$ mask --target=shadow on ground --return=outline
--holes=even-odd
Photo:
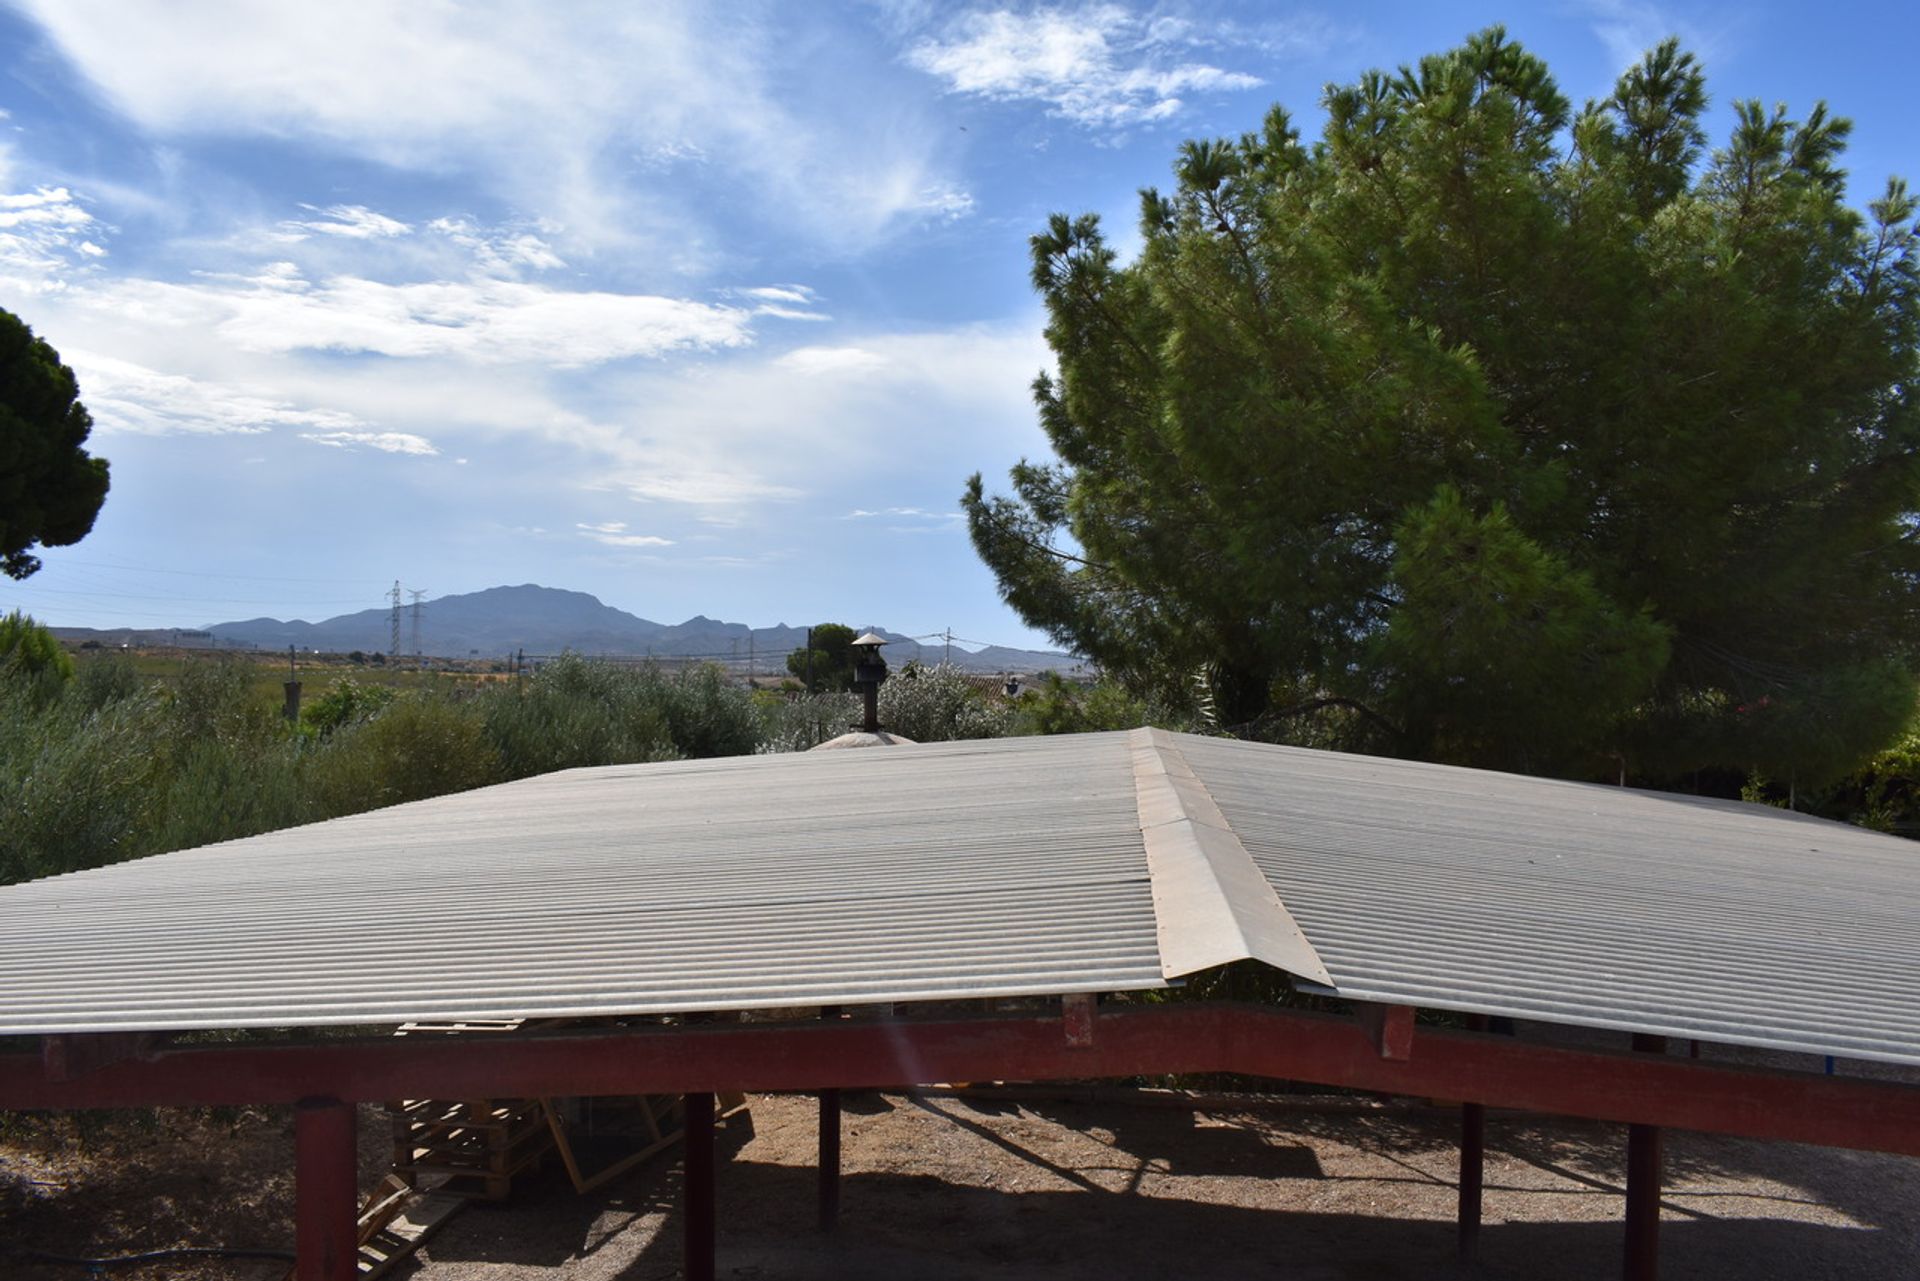
[[[839,1230],[825,1236],[815,1229],[815,1172],[803,1165],[761,1159],[741,1131],[720,1140],[719,1276],[844,1281],[997,1277],[1057,1281],[1140,1277],[1354,1279],[1457,1277],[1610,1281],[1620,1275],[1621,1127],[1497,1116],[1490,1126],[1487,1215],[1477,1264],[1455,1262],[1452,1114],[1442,1110],[1366,1114],[1196,1115],[1188,1111],[1091,1105],[870,1097],[853,1116],[901,1126],[909,1139],[890,1170],[859,1169],[851,1142]],[[1670,1133],[1671,1186],[1662,1229],[1663,1275],[1670,1278],[1906,1278],[1917,1274],[1914,1164],[1870,1156]],[[564,1182],[511,1209],[470,1211],[436,1244],[422,1280],[543,1274],[644,1281],[681,1275],[680,1172],[664,1162],[623,1181],[605,1198],[574,1198]],[[965,1177],[919,1172],[940,1162],[935,1143],[965,1143]],[[1795,1221],[1799,1208],[1838,1209],[1835,1223]],[[787,1117],[789,1145],[798,1139],[805,1114],[796,1107]]]

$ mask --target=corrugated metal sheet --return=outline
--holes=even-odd
[[[1140,822],[1153,889],[1162,972],[1171,979],[1240,960],[1257,959],[1322,985],[1332,982],[1323,964],[1176,745],[1172,734],[1144,727],[1130,732]]]
[[[415,1019],[551,1016],[1139,989],[1163,985],[1126,737],[1029,740],[579,770],[0,890],[0,1032],[395,1023]]]
[[[1920,1063],[1920,844],[1765,807],[1412,763],[1176,736],[1180,749],[1308,936],[1343,996],[1759,1046]]]
[[[0,1032],[277,1026],[791,1006],[1154,988],[1186,958],[1242,955],[1288,911],[1341,996],[1920,1064],[1920,845],[1760,807],[1187,736],[1117,733],[582,770],[0,890]],[[1151,870],[1142,827],[1215,842],[1175,870]],[[1247,857],[1280,901],[1251,909]],[[1137,774],[1142,743],[1160,754]]]

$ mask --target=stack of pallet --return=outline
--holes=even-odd
[[[414,1187],[425,1181],[447,1192],[500,1202],[510,1197],[515,1176],[536,1170],[555,1144],[541,1099],[501,1100],[409,1100],[389,1105],[393,1121],[394,1171]]]

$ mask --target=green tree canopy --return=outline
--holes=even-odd
[[[1492,28],[1451,52],[1327,91],[1325,135],[1308,147],[1279,107],[1255,135],[1183,146],[1173,193],[1142,192],[1142,251],[1123,266],[1091,217],[1056,217],[1031,245],[1059,372],[1034,384],[1041,420],[1059,458],[1014,468],[1011,496],[989,498],[976,474],[964,499],[974,543],[1023,618],[1142,689],[1176,694],[1202,679],[1221,722],[1277,737],[1539,771],[1668,773],[1714,765],[1812,777],[1840,771],[1895,736],[1913,706],[1917,485],[1915,203],[1898,180],[1862,215],[1846,206],[1840,156],[1850,126],[1819,105],[1803,119],[1742,102],[1725,146],[1704,153],[1705,82],[1695,59],[1669,40],[1621,78],[1612,97],[1574,112],[1543,64]]]
[[[804,646],[791,652],[787,660],[788,672],[801,681],[809,692],[845,691],[852,688],[855,655],[850,647],[857,634],[852,627],[836,623],[821,623],[811,628],[811,652]]]
[[[28,326],[11,313],[0,309],[0,571],[19,580],[39,570],[41,561],[29,553],[36,545],[61,546],[76,543],[90,531],[108,490],[108,463],[88,455],[84,448],[93,423],[79,400],[76,380],[51,346],[34,336]]]

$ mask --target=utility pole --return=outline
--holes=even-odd
[[[950,665],[950,657],[952,638],[950,625],[944,632],[943,665]]]
[[[753,689],[756,663],[755,658],[755,634],[749,629],[748,646],[749,650],[748,665],[749,689]]]
[[[417,659],[422,656],[421,627],[425,589],[408,589],[412,597],[411,610],[411,630],[412,652]]]
[[[389,594],[390,606],[390,640],[389,659],[397,659],[400,653],[401,639],[401,603],[402,591],[399,579],[395,581]]]

